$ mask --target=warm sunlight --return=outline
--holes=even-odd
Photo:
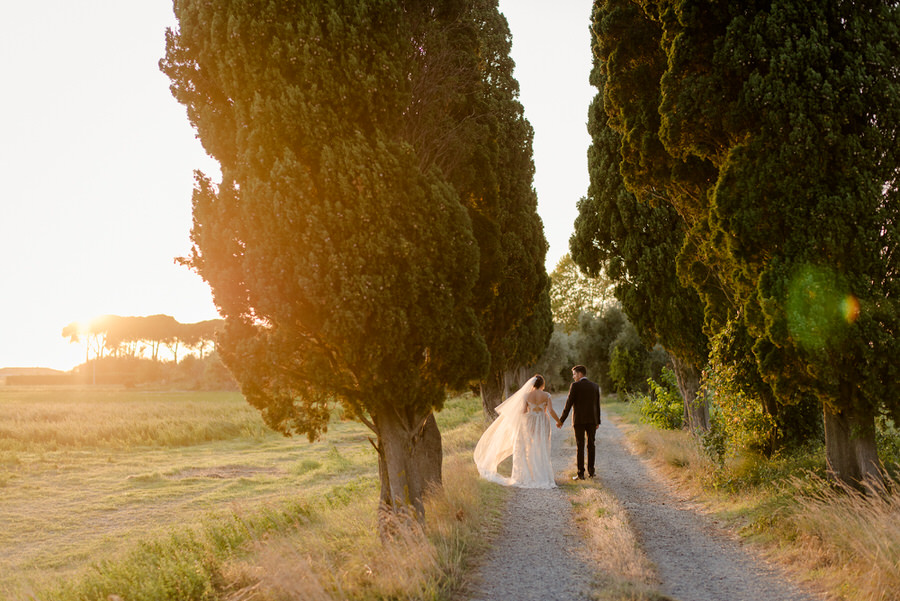
[[[217,317],[207,286],[199,277],[172,261],[189,250],[190,200],[194,168],[216,173],[189,126],[183,109],[170,97],[167,80],[155,65],[164,51],[164,29],[175,22],[169,2],[139,4],[82,3],[77,6],[58,1],[52,5],[4,4],[3,20],[22,24],[1,40],[4,77],[24,93],[5,95],[0,102],[4,122],[1,167],[4,184],[3,218],[0,222],[0,250],[5,259],[0,267],[4,295],[0,299],[0,368],[38,366],[66,370],[84,361],[84,345],[73,344],[60,333],[67,324],[105,313],[132,315],[167,313],[187,322]]]
[[[545,0],[141,0],[51,0],[0,4],[0,41],[0,265],[0,601],[498,600],[888,600],[900,589],[900,204],[900,2]]]
[[[218,317],[205,282],[172,259],[188,253],[193,172],[197,168],[216,177],[216,166],[204,153],[181,106],[170,96],[168,79],[156,67],[164,52],[164,30],[175,23],[170,1],[134,3],[90,2],[74,4],[58,1],[48,4],[5,3],[0,12],[5,22],[19,24],[0,39],[0,54],[5,81],[21,92],[0,98],[3,127],[0,173],[4,186],[0,224],[0,283],[0,368],[41,366],[67,370],[84,361],[84,344],[74,344],[60,334],[67,324],[102,314],[135,315],[169,314],[184,324]],[[589,5],[583,2],[554,6],[552,11],[536,11],[530,2],[500,2],[513,32],[513,56],[525,111],[535,131],[534,151],[539,208],[550,247],[546,262],[550,269],[566,251],[577,199],[587,190],[585,114],[593,93],[587,80],[591,56],[582,52],[590,35],[586,26],[570,32],[571,24],[583,19]]]

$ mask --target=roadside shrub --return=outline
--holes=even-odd
[[[701,391],[711,402],[711,410],[718,414],[720,432],[716,435],[723,436],[727,453],[733,455],[744,450],[770,457],[777,452],[785,452],[820,443],[823,439],[824,428],[820,403],[808,394],[796,393],[789,398],[778,397],[760,375],[752,349],[753,341],[740,319],[728,323],[711,341],[710,363],[705,373]]]
[[[898,429],[894,420],[886,416],[879,416],[876,420],[876,441],[879,457],[888,470],[897,473],[900,469],[900,429]]]
[[[664,349],[659,344],[649,349],[644,345],[635,329],[628,322],[610,346],[609,376],[620,399],[624,399],[625,395],[630,392],[648,392],[648,379],[661,379],[661,369],[671,361]]]
[[[710,403],[710,429],[706,432],[701,434],[699,441],[700,446],[706,455],[716,464],[720,467],[724,465],[726,454],[728,450],[728,436],[723,422],[723,418],[716,404]]]
[[[626,391],[639,389],[631,383],[641,376],[641,367],[636,353],[623,346],[616,346],[612,349],[610,363],[609,374],[619,398],[624,398]]]
[[[640,404],[640,419],[641,423],[652,425],[662,429],[674,430],[681,429],[683,425],[684,404],[677,386],[677,382],[673,371],[665,367],[661,371],[660,383],[650,378],[648,384],[650,391],[649,395],[640,395],[636,398]]]

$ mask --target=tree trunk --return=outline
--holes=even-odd
[[[850,486],[860,489],[865,488],[866,483],[874,484],[883,482],[883,474],[877,452],[875,433],[874,414],[851,409],[836,412],[825,405],[824,414],[827,470],[832,477]]]
[[[428,416],[413,439],[414,457],[418,465],[418,470],[423,482],[423,488],[425,492],[442,487],[442,438],[432,411]]]
[[[535,374],[529,370],[529,366],[522,366],[509,372],[505,380],[506,388],[503,398],[504,400],[521,387],[528,380]],[[510,383],[514,383],[514,390],[509,390]],[[545,381],[548,379],[544,376]]]
[[[769,429],[766,452],[765,454],[766,458],[771,458],[778,446],[778,431],[779,415],[781,410],[776,400],[774,395],[763,391],[760,395],[764,412],[772,418],[773,422],[776,426]]]
[[[504,371],[489,374],[488,378],[480,383],[480,388],[482,404],[485,420],[490,423],[497,418],[496,408],[506,397],[506,380]]]
[[[433,435],[427,425],[427,415],[410,415],[392,406],[373,416],[378,441],[376,447],[379,457],[379,472],[381,483],[379,525],[383,536],[389,536],[394,526],[414,522],[421,524],[424,520],[424,509],[423,496],[425,483],[421,473],[422,460],[417,456],[416,437],[433,442]],[[433,457],[427,464],[432,465]]]
[[[695,435],[710,431],[708,401],[698,395],[700,387],[700,372],[693,365],[674,356],[672,358],[674,372],[678,387],[684,401],[684,419],[691,432]]]

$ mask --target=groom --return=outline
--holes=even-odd
[[[589,477],[595,478],[595,434],[601,422],[599,386],[586,378],[586,368],[582,365],[576,365],[572,370],[574,382],[571,384],[565,407],[556,426],[560,428],[573,408],[573,424],[576,438],[577,450],[577,475],[572,478],[583,480],[585,476],[584,463],[585,438],[587,442],[587,464]]]

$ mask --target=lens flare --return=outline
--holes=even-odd
[[[793,339],[801,346],[807,349],[821,351],[839,343],[845,334],[847,326],[854,323],[858,318],[860,306],[856,297],[849,293],[846,280],[833,270],[826,267],[804,265],[795,272],[789,284],[785,307],[788,329]]]
[[[857,298],[852,295],[848,295],[843,299],[842,308],[844,317],[847,323],[852,324],[858,319],[860,311],[860,304]]]

